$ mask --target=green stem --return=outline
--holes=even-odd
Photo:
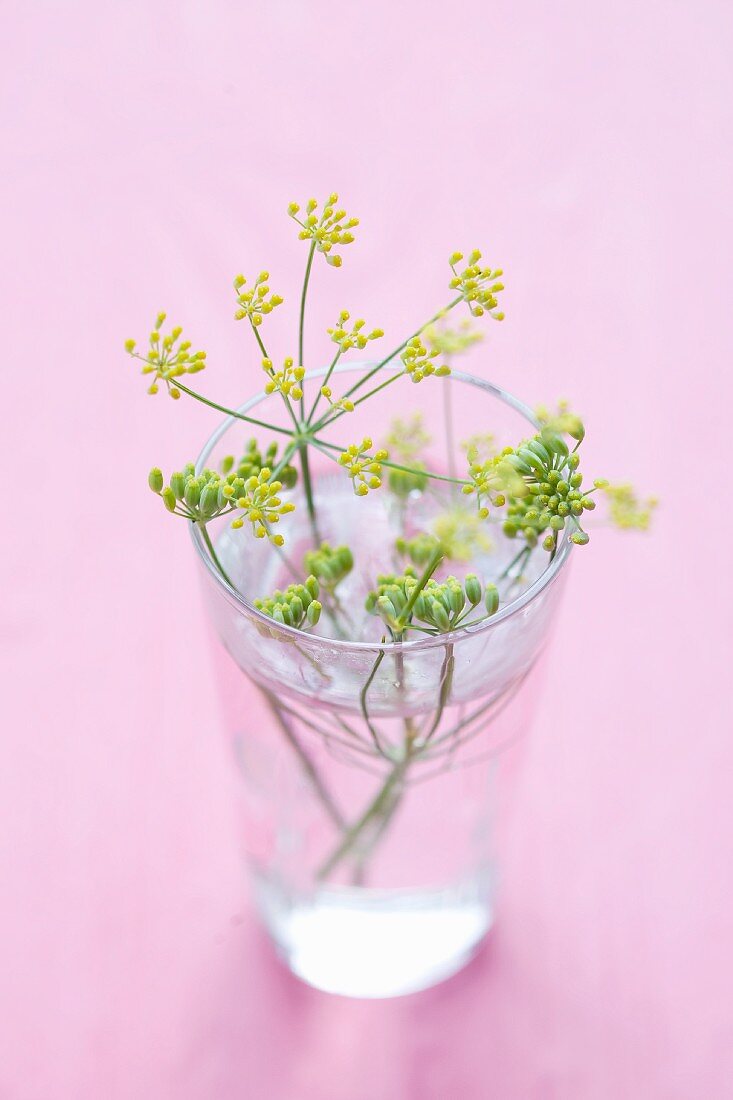
[[[439,726],[452,686],[455,663],[453,644],[448,643],[445,648],[445,654],[440,676],[439,702],[433,721],[428,732],[425,736],[425,742],[429,741]]]
[[[393,469],[428,477],[429,479],[461,485],[468,485],[472,484],[468,479],[458,479],[438,474],[423,468],[413,468],[384,459],[380,461],[380,465]],[[342,454],[346,449],[344,446],[332,444],[320,439],[312,439],[312,444],[334,461],[333,456],[326,452],[331,451],[337,451]]]
[[[444,308],[439,311],[413,333],[405,339],[402,343],[358,380],[346,393],[344,397],[349,397],[407,346],[410,340],[419,335],[428,327],[444,316],[463,300],[463,296],[458,296]]]
[[[524,557],[528,557],[532,547],[525,546],[519,551],[502,572],[496,580],[500,581],[506,578],[513,567]]]
[[[401,371],[393,375],[361,397],[353,402],[354,408],[368,399],[395,381],[405,376],[406,371]],[[327,415],[311,428],[313,432],[319,431],[331,424],[342,416],[346,414],[346,410],[337,410],[331,417]]]
[[[320,776],[315,766],[281,712],[275,697],[266,688],[260,688],[272,711],[284,735],[296,754],[305,773],[313,789],[330,818],[339,829],[343,829],[345,824],[343,817],[334,800]]]
[[[313,240],[309,250],[304,279],[301,297],[299,323],[298,362],[298,366],[303,366],[304,356],[304,322],[306,301],[309,282],[316,244],[315,240]],[[304,402],[304,398],[301,398],[300,405],[300,412],[301,420],[305,419]]]
[[[232,417],[263,428],[276,432],[292,436],[292,431],[251,417],[207,399],[200,394],[181,383],[179,379],[176,379],[176,388],[204,404],[214,409]]]
[[[438,549],[433,553],[415,587],[413,588],[409,598],[396,623],[395,629],[401,633],[408,624],[414,605],[425,586],[443,559],[444,554],[442,549]]]
[[[326,387],[342,353],[342,351],[340,347],[335,356],[328,369],[321,385],[322,387]],[[320,386],[313,404],[307,419],[307,425],[310,427],[317,407],[322,395]]]
[[[367,695],[374,678],[385,655],[384,650],[380,650],[368,677],[360,694],[360,704],[363,716],[368,729],[377,750],[381,756],[386,756],[376,731],[371,721],[368,710],[367,703]]]
[[[444,395],[444,419],[446,439],[447,461],[449,473],[452,477],[456,478],[455,447],[455,441],[453,417],[453,405],[451,383],[450,379],[446,378],[443,385]]]
[[[212,541],[208,533],[207,528],[205,523],[198,521],[197,525],[206,545],[210,555],[213,561],[226,583],[236,592],[236,587],[223,567],[217,555]]]
[[[317,546],[322,541],[318,527],[308,455],[308,444],[303,442],[299,445],[299,449],[303,479],[303,485],[306,498],[307,509],[313,536]]]
[[[331,873],[353,849],[366,827],[374,820],[382,819],[385,827],[385,810],[391,815],[400,799],[395,799],[392,807],[390,804],[394,798],[394,794],[399,793],[394,789],[401,785],[410,759],[406,756],[395,765],[377,794],[361,816],[351,827],[346,830],[342,840],[317,871],[316,878],[322,880],[328,877]]]

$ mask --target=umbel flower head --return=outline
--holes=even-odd
[[[467,495],[475,494],[477,502],[478,514],[482,520],[490,515],[489,503],[495,507],[501,507],[506,503],[507,481],[516,483],[516,491],[521,491],[523,480],[503,465],[503,460],[507,454],[511,453],[511,448],[507,448],[500,454],[481,459],[477,455],[475,450],[470,449],[467,456],[469,461],[468,472],[470,483],[463,486],[462,492]]]
[[[288,213],[300,226],[299,239],[312,241],[316,250],[323,254],[328,264],[335,267],[341,267],[342,257],[331,250],[336,246],[344,246],[353,242],[354,238],[351,230],[359,224],[358,218],[347,218],[345,210],[337,208],[338,193],[331,193],[319,216],[318,211],[318,203],[316,199],[309,199],[306,205],[305,212],[300,218],[300,206],[294,202],[288,206]]]
[[[437,365],[432,361],[440,355],[437,349],[428,350],[422,342],[418,335],[409,340],[401,355],[405,370],[413,383],[418,383],[429,375],[446,376],[450,374],[450,368],[445,364]]]
[[[391,453],[404,462],[411,462],[422,454],[431,441],[431,436],[424,430],[422,415],[419,411],[412,414],[409,420],[405,421],[397,418],[391,422],[390,429],[385,441]]]
[[[491,549],[492,542],[478,516],[459,504],[437,515],[433,523],[431,532],[421,532],[408,539],[399,536],[394,544],[398,552],[408,557],[416,566],[425,566],[438,550],[444,558],[456,561],[470,561],[478,552],[485,552]]]
[[[160,331],[166,319],[166,314],[161,312],[157,315],[154,327],[150,334],[148,350],[144,353],[137,351],[135,339],[128,339],[125,343],[125,349],[129,355],[143,362],[142,373],[154,375],[148,390],[148,394],[156,394],[159,390],[159,382],[164,382],[171,397],[178,400],[181,391],[173,384],[175,379],[184,374],[197,373],[205,368],[206,351],[190,352],[191,342],[181,341],[182,329],[175,326],[167,336]]]
[[[271,527],[279,522],[280,517],[294,511],[293,502],[283,502],[278,495],[283,483],[272,479],[271,471],[266,467],[245,479],[232,471],[225,476],[207,468],[197,475],[193,464],[188,463],[182,470],[171,475],[169,486],[165,486],[162,472],[157,467],[152,469],[148,478],[150,489],[161,497],[168,511],[199,523],[205,523],[217,517],[236,513],[232,528],[241,528],[247,520],[258,538],[266,537],[277,546],[283,545],[284,540],[281,534],[273,534]]]
[[[622,529],[635,529],[644,531],[648,529],[651,521],[652,514],[658,503],[657,497],[649,497],[646,501],[642,501],[630,483],[612,485],[605,481],[600,479],[595,482],[595,486],[603,492],[609,502],[609,517],[612,523]]]
[[[336,587],[352,570],[354,561],[352,552],[348,546],[342,545],[334,548],[327,542],[322,542],[318,549],[306,552],[304,559],[304,570],[316,577],[327,591],[333,592]]]
[[[263,468],[274,469],[277,465],[278,446],[277,442],[272,442],[262,454],[256,439],[253,437],[246,440],[244,452],[237,461],[233,455],[225,456],[221,463],[220,468],[223,475],[228,475],[233,472],[235,476],[245,480],[260,473]],[[278,472],[278,477],[286,488],[293,488],[297,482],[298,474],[295,467],[287,463]]]
[[[244,289],[247,281],[242,274],[237,275],[233,282],[238,304],[234,315],[237,320],[248,318],[255,327],[261,325],[263,317],[282,303],[284,299],[270,290],[269,283],[269,275],[268,271],[261,271],[257,277],[251,289]]]
[[[292,358],[285,358],[283,365],[283,370],[275,371],[271,360],[266,358],[262,360],[262,368],[267,373],[269,380],[265,387],[265,393],[270,394],[277,392],[298,401],[303,395],[303,390],[300,384],[305,374],[305,370],[302,366],[294,367]]]
[[[504,319],[504,313],[498,309],[498,294],[505,288],[499,280],[502,274],[502,269],[492,269],[488,266],[481,266],[481,252],[475,249],[468,257],[467,264],[460,272],[458,266],[464,258],[462,253],[456,252],[451,255],[449,262],[454,276],[449,284],[450,288],[459,292],[474,317],[479,317],[488,312],[491,317],[499,321]]]
[[[542,432],[504,456],[504,463],[522,479],[523,487],[520,492],[510,492],[503,532],[510,537],[521,536],[532,548],[544,533],[543,548],[552,552],[556,549],[559,535],[569,523],[574,529],[570,536],[572,542],[581,545],[586,544],[590,538],[580,525],[580,519],[585,511],[592,511],[596,505],[592,497],[582,489],[583,476],[578,468],[580,460],[577,452],[570,453],[563,437],[546,428]]]
[[[269,597],[254,600],[255,607],[270,618],[283,625],[300,628],[307,624],[313,627],[318,623],[323,605],[318,601],[319,585],[316,577],[310,575],[303,584],[297,583],[289,585],[284,591],[275,590]]]
[[[218,516],[232,511],[231,502],[222,496],[221,489],[224,483],[221,477],[216,471],[205,469],[197,476],[193,463],[187,463],[182,470],[171,475],[169,484],[165,486],[162,471],[155,466],[148,475],[148,484],[152,491],[162,499],[168,511],[198,523],[205,523]]]
[[[484,339],[483,333],[474,327],[469,320],[464,320],[454,329],[433,324],[424,330],[424,335],[431,349],[443,356],[450,356],[460,354]]]
[[[381,485],[382,462],[388,458],[388,452],[383,449],[377,450],[374,455],[369,453],[373,444],[371,438],[365,437],[360,444],[352,444],[339,457],[338,462],[345,467],[353,483],[354,492],[358,496],[366,496],[370,490],[378,489]]]
[[[585,430],[581,417],[570,410],[569,402],[565,400],[558,401],[556,412],[552,413],[544,404],[535,408],[535,414],[544,431],[548,431],[557,435],[567,434],[579,442],[584,438]]]
[[[363,350],[369,342],[383,337],[384,333],[382,329],[376,328],[368,333],[364,332],[366,322],[362,319],[355,320],[349,330],[348,325],[350,314],[346,310],[340,312],[337,324],[332,328],[327,329],[328,334],[333,342],[337,344],[342,354],[353,348]]]
[[[241,528],[247,520],[251,524],[255,537],[262,538],[267,537],[275,546],[282,546],[284,542],[283,536],[272,532],[271,527],[279,522],[281,517],[293,511],[296,506],[291,502],[283,502],[279,495],[282,485],[280,481],[272,479],[271,471],[266,466],[259,473],[246,479],[236,477],[232,483],[223,490],[225,496],[229,494],[240,514],[232,523],[232,528]]]
[[[416,571],[409,565],[401,575],[381,575],[377,577],[377,587],[368,594],[365,605],[367,611],[380,617],[391,632],[398,635],[411,628],[430,634],[443,634],[464,625],[469,614],[484,600],[486,615],[493,615],[499,607],[499,595],[495,585],[488,584],[484,593],[481,583],[474,574],[469,574],[461,584],[453,575],[440,582],[431,577],[415,598],[415,593],[420,584]]]

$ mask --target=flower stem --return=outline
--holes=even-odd
[[[380,465],[409,473],[418,474],[433,480],[457,484],[462,486],[472,484],[466,479],[459,479],[435,473],[427,469],[411,467],[385,460],[380,460]],[[320,439],[313,439],[312,444],[333,461],[337,461],[327,451],[337,451],[341,453],[347,449],[343,446],[332,444]]]
[[[313,239],[309,250],[301,296],[299,322],[298,365],[303,367],[304,351],[304,322],[306,301],[309,282],[316,244]],[[302,421],[305,417],[304,398],[300,399],[300,415]]]
[[[208,533],[206,524],[202,522],[197,522],[197,525],[211,557],[213,561],[226,583],[235,591],[237,591],[236,587],[222,565],[218,557],[211,539]]]
[[[181,383],[180,380],[176,379],[176,388],[209,407],[235,418],[266,429],[283,434],[292,435],[291,429],[284,428],[256,419],[212,401]]]
[[[360,388],[366,382],[405,348],[411,339],[421,334],[426,328],[440,319],[463,300],[462,295],[452,300],[447,306],[440,310],[408,337],[395,349],[366,373],[346,392],[345,397],[349,397]]]
[[[392,375],[383,382],[353,402],[354,408],[374,395],[381,390],[404,376],[407,371],[402,371]],[[316,432],[321,430],[346,414],[346,410],[338,410],[331,416],[326,416],[313,426],[312,431]]]

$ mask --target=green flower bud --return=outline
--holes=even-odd
[[[219,508],[219,486],[218,482],[210,481],[204,487],[200,499],[200,509],[204,517],[210,518],[215,515]]]
[[[466,576],[464,584],[466,596],[472,606],[476,606],[481,601],[482,591],[480,582],[475,574],[470,574]]]
[[[570,539],[574,544],[581,545],[585,545],[590,541],[589,536],[585,531],[580,530],[572,533]]]
[[[488,615],[492,615],[495,614],[499,606],[499,593],[495,584],[491,583],[486,585],[485,601],[485,605]]]
[[[314,626],[318,623],[322,610],[322,606],[318,600],[312,600],[307,609],[307,619],[310,625]]]
[[[201,493],[201,485],[199,479],[193,478],[186,483],[184,494],[184,499],[189,508],[193,510],[197,509],[199,504]]]
[[[315,576],[311,575],[308,576],[305,582],[305,587],[314,600],[317,600],[320,592],[319,584]]]
[[[174,512],[176,507],[177,501],[175,496],[170,486],[164,489],[161,495],[166,507],[170,512]]]
[[[170,486],[177,500],[182,500],[184,495],[186,480],[184,473],[180,472],[175,472],[170,479]]]
[[[151,470],[148,476],[148,483],[150,488],[154,493],[159,494],[163,487],[164,481],[162,473],[160,469],[154,466]]]
[[[443,604],[436,599],[430,600],[430,616],[436,626],[441,632],[447,632],[450,628],[450,621],[448,613]]]

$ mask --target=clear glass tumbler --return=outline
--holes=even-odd
[[[471,958],[492,924],[494,903],[492,812],[507,780],[501,767],[528,728],[535,694],[526,684],[548,638],[572,546],[564,539],[552,563],[538,550],[518,578],[510,567],[517,547],[493,528],[492,547],[484,541],[467,562],[446,570],[500,578],[501,610],[485,622],[444,635],[415,637],[403,643],[342,638],[305,633],[276,623],[255,609],[252,598],[289,583],[288,569],[312,543],[303,505],[283,525],[288,559],[244,532],[223,527],[216,537],[217,552],[236,588],[224,582],[195,528],[192,537],[201,562],[207,608],[217,636],[217,666],[227,728],[243,780],[243,834],[256,905],[278,951],[295,974],[319,989],[357,997],[388,997],[425,988],[453,974]],[[419,494],[407,505],[384,490],[356,499],[342,470],[315,465],[314,479],[320,536],[335,544],[348,541],[362,565],[342,599],[345,616],[362,607],[370,568],[384,572],[385,547],[391,546],[409,505],[418,524],[438,510],[462,512],[464,501]],[[455,371],[449,378],[433,381],[432,402],[423,411],[425,429],[436,438],[453,437],[493,434],[499,445],[532,435],[537,425],[528,407],[487,382]],[[242,424],[230,418],[220,425],[199,456],[198,468],[214,465],[218,456],[241,448]],[[278,410],[270,397],[259,396],[239,410],[275,423]],[[386,423],[396,410],[377,396],[363,427]],[[456,461],[443,444],[433,444],[432,467]],[[352,439],[360,438],[359,410],[349,422]],[[366,370],[367,364],[338,373]]]

